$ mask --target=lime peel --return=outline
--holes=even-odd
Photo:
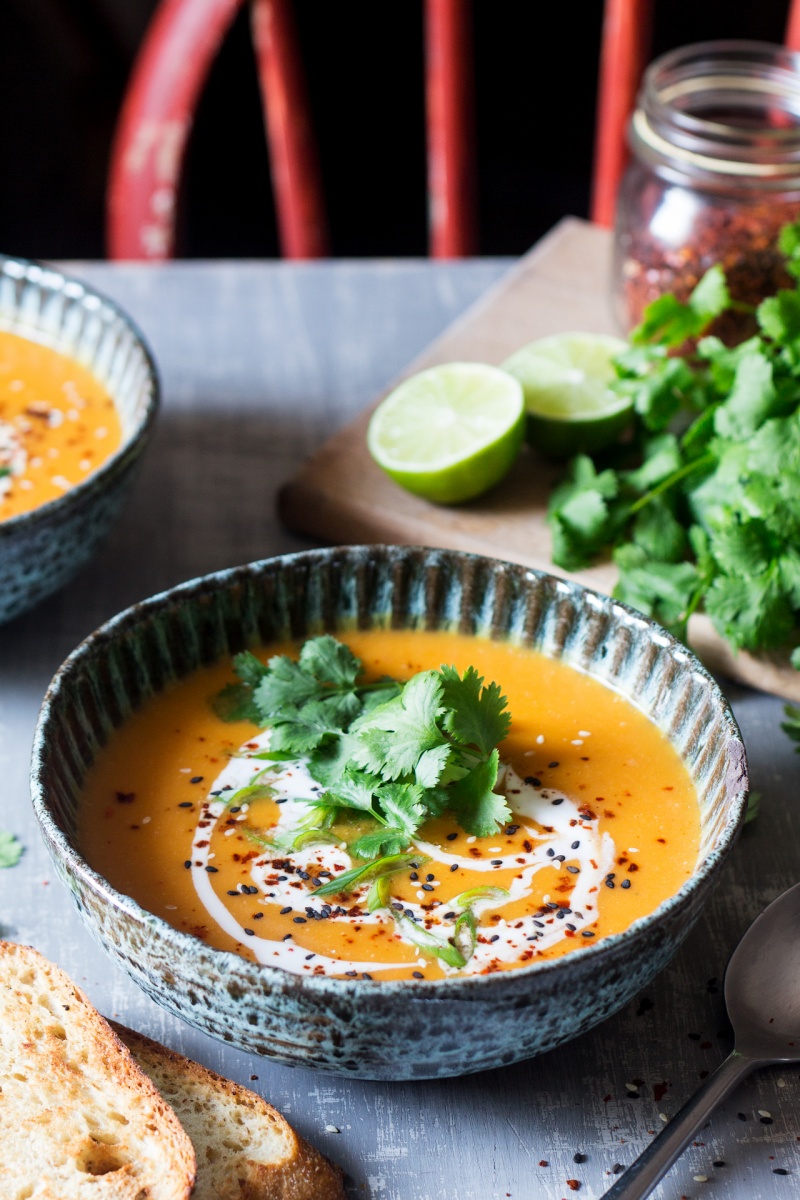
[[[406,379],[383,400],[371,417],[367,438],[368,449],[378,465],[396,482],[413,493],[438,503],[453,504],[472,499],[497,483],[506,474],[516,458],[524,438],[525,418],[522,385],[501,369],[484,364],[460,362],[435,366]]]

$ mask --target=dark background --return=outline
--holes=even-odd
[[[126,78],[156,0],[0,0],[0,250],[44,259],[103,256],[103,204],[110,141]],[[565,213],[588,214],[602,0],[554,3],[541,0],[473,0],[481,254],[519,254]],[[425,179],[421,0],[294,0],[321,158],[335,256],[425,255],[426,251]],[[276,256],[277,244],[262,120],[247,18],[242,14],[217,61],[198,113],[185,171],[180,253],[194,257]],[[693,41],[722,37],[748,37],[781,42],[787,0],[662,0],[655,5],[654,54]]]

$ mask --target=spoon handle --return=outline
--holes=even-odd
[[[604,1200],[644,1200],[684,1150],[716,1107],[759,1062],[734,1050],[635,1161],[604,1195]]]

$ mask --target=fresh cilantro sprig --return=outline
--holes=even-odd
[[[596,462],[583,455],[572,462],[567,480],[552,495],[549,510],[554,562],[568,570],[579,570],[602,555],[611,555],[620,572],[615,596],[657,619],[683,638],[690,615],[703,610],[732,647],[762,652],[796,642],[800,616],[800,284],[763,301],[755,312],[758,333],[733,349],[707,333],[711,321],[733,307],[721,267],[715,265],[700,281],[686,304],[667,294],[648,307],[627,351],[616,362],[618,377],[611,387],[632,399],[636,416],[633,442],[612,461]],[[800,222],[784,228],[779,239],[789,273],[800,281]],[[800,651],[794,650],[793,664],[800,667]]]
[[[270,730],[270,749],[255,756],[278,763],[290,758],[303,759],[321,790],[305,800],[312,810],[326,813],[326,821],[311,815],[302,833],[324,830],[345,810],[359,815],[372,826],[350,845],[350,853],[364,861],[392,859],[406,851],[425,820],[449,810],[467,833],[488,837],[511,817],[504,795],[495,792],[499,771],[498,743],[507,735],[510,723],[506,700],[496,682],[487,684],[472,666],[461,675],[453,666],[419,672],[404,684],[392,680],[364,681],[361,663],[345,645],[327,634],[306,641],[297,660],[277,655],[264,664],[249,651],[233,659],[239,682],[227,687],[213,699],[216,713],[227,721],[248,719]],[[280,839],[266,835],[261,839],[279,849],[287,848]],[[258,780],[253,786],[260,796],[267,785]],[[241,790],[226,802],[240,802]]]

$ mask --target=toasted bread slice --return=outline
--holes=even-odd
[[[197,1158],[197,1181],[192,1200],[345,1200],[341,1171],[297,1135],[285,1119],[257,1094],[135,1032],[114,1024],[116,1032],[177,1114],[194,1145]]]
[[[82,991],[58,968],[32,948],[0,941],[0,1195],[7,1200],[188,1200],[196,1174],[193,1147],[174,1113]]]

